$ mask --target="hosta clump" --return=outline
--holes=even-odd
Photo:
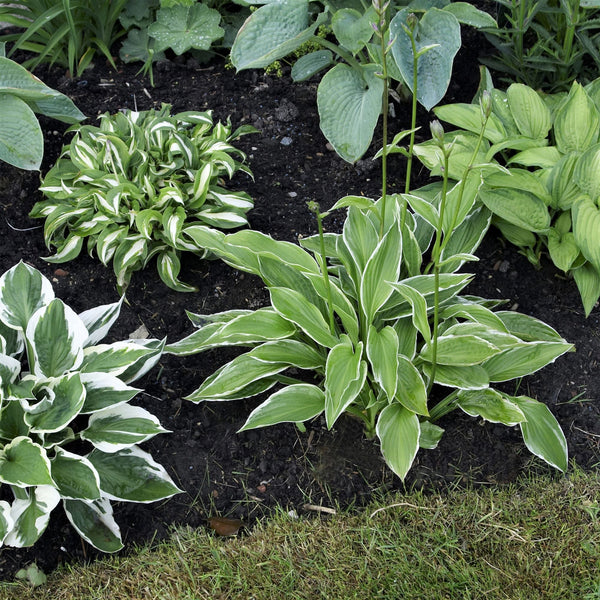
[[[51,512],[61,501],[69,521],[85,540],[106,553],[122,548],[120,532],[112,513],[111,500],[147,503],[162,499],[180,492],[163,467],[138,447],[139,443],[165,431],[155,417],[143,408],[128,403],[140,390],[128,385],[146,373],[160,358],[165,341],[153,340],[100,343],[119,314],[121,302],[90,309],[78,315],[54,295],[50,282],[36,270],[21,262],[0,276],[0,485],[9,487],[14,497],[13,502],[0,501],[0,543],[20,547],[33,545],[48,525]]]
[[[181,227],[190,222],[228,229],[248,225],[246,213],[254,204],[246,192],[230,191],[224,187],[224,179],[240,171],[252,174],[244,162],[245,154],[231,144],[243,134],[255,131],[251,126],[243,126],[232,132],[230,124],[213,123],[211,112],[187,112],[171,115],[169,104],[159,109],[140,112],[127,111],[113,115],[103,114],[99,127],[88,125],[74,127],[75,135],[54,167],[49,171],[40,188],[47,198],[34,206],[30,216],[46,219],[44,233],[46,244],[57,248],[56,254],[46,259],[52,262],[65,262],[78,256],[87,237],[87,250],[91,255],[94,251],[105,266],[112,260],[119,290],[126,289],[133,272],[143,268],[156,256],[159,275],[168,286],[179,291],[195,291],[193,287],[178,281],[181,251],[191,251],[203,257],[204,251],[180,239]]]
[[[478,162],[486,164],[487,172],[482,169],[477,172],[473,195],[493,213],[493,222],[510,242],[518,246],[534,265],[539,265],[542,251],[546,250],[556,266],[574,277],[587,315],[600,297],[600,121],[600,78],[584,87],[575,81],[567,93],[544,95],[523,84],[513,84],[505,91],[491,89],[491,111],[478,152]],[[454,146],[449,161],[450,179],[460,179],[465,167],[465,162],[477,146],[482,122],[480,107],[474,103],[446,105],[433,109],[439,118],[462,129],[446,133],[445,142]],[[415,153],[435,174],[439,174],[439,148],[434,140],[415,147]],[[490,163],[496,163],[496,172],[489,171]]]
[[[226,235],[203,226],[189,226],[183,233],[236,268],[259,275],[270,290],[271,305],[257,310],[232,310],[212,315],[189,315],[198,331],[167,347],[165,351],[186,356],[219,346],[246,346],[251,348],[209,376],[187,399],[194,401],[227,401],[249,397],[280,386],[250,414],[242,430],[288,422],[303,423],[323,413],[329,429],[345,411],[362,420],[368,437],[378,436],[386,463],[402,478],[407,474],[419,448],[434,448],[444,431],[434,422],[454,408],[490,421],[519,426],[528,449],[562,471],[567,467],[566,441],[558,423],[544,404],[526,396],[513,396],[493,388],[491,384],[521,377],[538,370],[572,348],[555,330],[534,318],[509,311],[492,311],[493,302],[460,294],[472,276],[454,272],[479,242],[489,220],[470,216],[456,230],[445,249],[444,259],[447,272],[421,273],[421,257],[432,241],[432,229],[426,222],[402,210],[403,196],[387,197],[388,209],[366,198],[347,198],[337,206],[351,204],[342,233],[304,239],[303,248],[250,230]],[[433,384],[444,398],[434,406],[428,405]],[[386,215],[382,226],[380,214]]]

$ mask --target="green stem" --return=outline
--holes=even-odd
[[[389,85],[387,69],[386,50],[386,46],[385,37],[382,32],[381,39],[381,47],[383,59],[382,62],[382,74],[384,86],[383,97],[383,112],[382,125],[383,129],[382,134],[383,138],[382,143],[382,180],[381,221],[380,225],[379,238],[383,239],[386,214],[387,192],[387,150],[388,128],[389,99],[388,95],[389,91]]]
[[[458,396],[458,390],[456,390],[447,396],[432,408],[429,412],[429,416],[428,420],[433,423],[452,411],[456,406],[456,400]]]
[[[316,43],[330,50],[342,58],[353,68],[361,72],[362,74],[361,64],[355,59],[353,55],[345,50],[339,46],[321,37],[316,36],[312,36],[311,41]]]
[[[321,266],[322,274],[327,296],[327,301],[329,324],[332,334],[335,333],[335,325],[331,287],[327,265],[327,258],[326,254],[322,221],[323,216],[318,209],[318,204],[315,212],[317,220],[319,240],[320,242]]]

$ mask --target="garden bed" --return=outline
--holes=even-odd
[[[438,489],[452,482],[497,483],[512,481],[531,460],[545,469],[527,450],[518,431],[452,413],[439,424],[447,430],[437,450],[420,451],[404,485],[386,466],[376,443],[363,440],[360,423],[343,417],[330,432],[319,417],[301,434],[292,424],[236,434],[257,401],[194,405],[181,399],[196,389],[202,380],[233,355],[231,350],[216,350],[188,358],[167,357],[137,385],[146,391],[132,401],[148,408],[171,433],[156,437],[144,445],[185,492],[165,502],[147,505],[115,504],[115,515],[126,545],[164,536],[172,524],[203,526],[212,515],[240,518],[249,523],[277,504],[301,514],[307,504],[322,506],[360,504],[370,499],[375,492],[415,485]],[[248,216],[252,228],[291,242],[316,232],[316,223],[305,202],[315,200],[326,210],[342,196],[352,194],[379,197],[381,182],[379,162],[370,160],[378,146],[379,132],[366,158],[351,166],[329,149],[318,125],[315,82],[294,85],[286,74],[278,79],[253,70],[236,74],[219,61],[207,65],[162,63],[155,67],[155,87],[136,73],[138,66],[121,66],[117,74],[100,62],[82,78],[69,81],[55,71],[37,73],[46,83],[71,97],[88,117],[125,108],[144,110],[169,102],[175,111],[213,109],[215,120],[231,118],[234,127],[248,123],[262,130],[235,143],[248,154],[254,180],[238,173],[230,188],[249,192],[256,204]],[[587,470],[600,463],[600,408],[598,366],[600,351],[600,311],[597,306],[586,320],[576,287],[548,262],[538,271],[492,229],[478,250],[479,262],[466,267],[477,276],[466,293],[507,300],[507,306],[547,322],[578,349],[507,391],[525,393],[546,403],[557,417],[567,437],[570,458]],[[232,308],[254,308],[265,305],[269,296],[258,278],[235,271],[219,261],[203,261],[184,255],[181,279],[200,288],[196,294],[177,293],[164,286],[153,267],[133,275],[121,316],[111,331],[111,339],[125,339],[143,324],[151,337],[179,340],[193,329],[184,312],[211,313]],[[57,266],[46,263],[41,223],[27,217],[34,203],[41,198],[38,175],[0,164],[0,203],[1,213],[0,269],[2,273],[23,258],[53,281],[57,295],[77,311],[118,300],[113,271],[84,254],[72,262]],[[93,557],[96,552],[82,541],[58,509],[34,549],[0,548],[0,579],[10,579],[17,568],[34,561],[46,572],[61,562]],[[444,102],[470,101],[479,83],[475,52],[482,42],[472,31],[455,63],[455,76]],[[42,119],[46,142],[43,174],[59,155],[65,127],[54,121]],[[404,188],[403,158],[390,157],[388,186],[391,192]],[[409,127],[409,106],[395,103],[391,132]],[[325,228],[339,232],[343,219],[341,212],[326,219]],[[418,113],[423,136],[429,137],[429,114]],[[426,182],[427,170],[417,168],[414,184]]]

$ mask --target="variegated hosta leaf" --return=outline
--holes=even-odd
[[[11,506],[5,501],[0,501],[0,545],[3,544],[5,539],[8,534],[14,527],[14,522],[11,516]]]
[[[391,327],[387,326],[378,331],[372,324],[369,328],[366,351],[374,378],[384,391],[389,401],[393,399],[396,393],[398,382],[398,357],[399,341],[397,332]]]
[[[119,316],[124,297],[120,298],[119,302],[95,307],[87,310],[78,315],[86,327],[88,333],[88,337],[84,343],[84,347],[95,345],[103,339]]]
[[[495,423],[501,423],[508,426],[512,426],[525,422],[526,418],[519,406],[500,393],[492,389],[488,388],[480,391],[468,391],[462,390],[458,393],[457,404],[464,412],[474,417],[479,416],[487,421]]]
[[[325,407],[325,394],[319,387],[309,384],[292,384],[274,393],[264,402],[255,409],[251,413],[240,431],[273,425],[284,422],[302,422],[312,419],[323,411]]]
[[[109,553],[116,552],[123,547],[119,527],[114,519],[110,500],[102,499],[91,502],[71,499],[66,499],[63,504],[68,519],[83,539],[99,550]]]
[[[15,523],[4,540],[5,545],[17,547],[30,547],[37,541],[48,525],[51,511],[55,508],[61,498],[58,491],[50,485],[40,485],[29,490],[29,499],[15,499],[11,505],[10,519]]]
[[[51,284],[40,272],[21,261],[3,274],[0,278],[0,320],[10,327],[24,331],[27,327],[30,317],[41,307],[49,303],[54,297],[54,292]]]
[[[418,370],[411,361],[402,355],[397,355],[397,370],[398,384],[395,397],[401,405],[410,411],[420,415],[427,416],[429,415],[427,404],[428,397],[426,384]]]
[[[81,414],[93,413],[104,409],[122,404],[129,401],[141,390],[127,385],[115,374],[103,372],[92,372],[88,373],[81,373],[80,378],[86,390],[85,397],[85,401],[81,410]]]
[[[403,480],[411,467],[419,448],[420,428],[419,420],[415,413],[411,412],[398,403],[394,402],[382,410],[377,423],[377,434],[381,443],[381,449],[387,465]]]
[[[126,404],[122,404],[93,413],[90,417],[87,428],[81,432],[81,438],[91,442],[95,447],[104,452],[111,453],[143,442],[158,434],[167,432],[167,430],[161,427],[159,420],[153,415],[143,408]]]
[[[554,131],[557,146],[562,154],[567,154],[572,151],[582,152],[598,141],[600,120],[600,115],[597,108],[582,86],[575,81],[572,86],[567,99],[559,108],[555,116]]]
[[[97,472],[87,458],[67,451],[57,446],[55,450],[55,455],[50,461],[52,478],[59,492],[62,499],[70,499],[95,500],[101,498],[101,492],[99,486],[99,478]]]
[[[19,487],[54,485],[50,472],[50,463],[44,448],[27,437],[19,436],[4,446],[0,453],[0,481]]]
[[[198,291],[198,288],[181,282],[178,278],[181,266],[179,257],[176,251],[166,251],[160,253],[157,258],[157,270],[162,281],[170,288],[180,292],[193,292]]]
[[[443,386],[467,390],[478,390],[487,388],[490,383],[490,377],[485,368],[479,365],[463,366],[450,366],[438,364],[435,371],[435,383]],[[432,375],[432,365],[428,364],[423,364],[423,373],[430,379]]]
[[[172,496],[182,491],[174,483],[163,467],[154,461],[150,455],[134,446],[114,453],[105,453],[95,448],[87,457],[98,473],[100,478],[100,487],[104,496],[110,499],[144,503],[152,502]]]
[[[437,338],[437,353],[435,359],[436,363],[452,366],[468,366],[480,364],[499,353],[501,350],[491,343],[484,339],[475,335],[442,335]],[[426,344],[420,354],[421,358],[432,363],[434,359],[433,352],[434,341]]]
[[[38,376],[57,377],[69,370],[79,367],[83,359],[83,345],[89,334],[83,322],[74,311],[59,299],[54,299],[44,306],[40,308],[31,316],[26,329],[26,336],[32,348],[31,360],[34,373]]]

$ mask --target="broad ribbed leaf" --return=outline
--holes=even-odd
[[[574,82],[569,93],[567,100],[561,105],[556,114],[554,125],[554,134],[557,146],[562,154],[567,154],[572,151],[583,152],[598,141],[600,122],[600,116],[598,110],[593,102],[579,83]]]
[[[86,502],[75,500],[64,500],[64,506],[65,512],[70,522],[84,540],[103,552],[111,553],[120,550],[123,546],[119,528],[113,517],[113,512],[109,500],[104,499],[92,502]]]
[[[552,260],[557,267],[566,273],[568,272],[580,253],[580,249],[572,232],[568,232],[561,234],[556,228],[552,228],[548,233],[547,240],[548,251]]]
[[[567,471],[568,463],[568,454],[567,443],[563,431],[555,418],[546,405],[526,396],[513,397],[509,396],[509,400],[517,405],[526,417],[526,422],[519,423],[524,441],[528,449],[535,455],[541,458],[547,463],[563,472]]]
[[[301,82],[306,80],[327,67],[333,64],[333,55],[331,51],[327,50],[318,50],[307,54],[303,55],[294,62],[291,72],[291,77],[294,82]]]
[[[418,416],[398,403],[393,403],[382,410],[377,423],[377,434],[381,442],[381,450],[387,465],[403,480],[411,467],[419,448],[420,427]]]
[[[86,458],[57,447],[55,457],[51,459],[51,471],[52,477],[62,498],[65,499],[79,499],[92,500],[99,499],[101,495],[98,475],[95,469]]]
[[[39,170],[43,156],[44,144],[42,132],[38,121],[33,111],[26,102],[12,94],[0,92],[0,160],[21,169],[32,170]]]
[[[323,411],[325,407],[325,394],[319,387],[309,384],[292,384],[274,393],[264,402],[251,412],[244,425],[239,431],[243,431],[255,428],[269,426],[284,422],[302,422],[312,419]]]
[[[526,191],[507,188],[499,188],[491,189],[483,186],[479,192],[479,197],[486,206],[494,213],[509,222],[532,232],[545,232],[550,226],[550,217],[547,206],[541,199]]]
[[[583,153],[578,159],[573,170],[572,177],[575,184],[586,194],[596,201],[600,196],[600,144],[596,144]]]
[[[373,25],[377,20],[377,16],[372,6],[367,11],[363,13],[351,8],[343,8],[336,10],[332,17],[331,24],[334,34],[341,45],[354,54],[362,50],[373,35]]]
[[[5,445],[0,454],[0,481],[19,487],[54,485],[50,473],[50,463],[44,449],[27,437],[21,435]]]
[[[457,404],[464,412],[474,417],[480,416],[487,421],[495,423],[501,423],[508,426],[513,426],[524,422],[526,418],[520,408],[514,403],[510,401],[507,397],[492,389],[488,388],[480,391],[468,391],[462,390],[458,393]]]
[[[146,503],[167,498],[181,492],[161,465],[155,462],[149,454],[134,446],[114,453],[105,453],[95,448],[87,457],[98,472],[100,479],[100,486],[105,495],[111,499],[135,502]]]
[[[54,292],[51,283],[38,271],[22,261],[4,273],[0,278],[0,320],[10,327],[17,329],[25,330],[32,315],[41,307],[49,303],[54,297]]]
[[[600,296],[600,274],[589,262],[573,271],[573,275],[581,297],[586,316],[589,316]]]
[[[576,243],[585,258],[600,272],[600,210],[592,200],[587,195],[575,201],[572,206],[573,232]]]
[[[517,83],[513,83],[507,90],[507,94],[509,106],[512,116],[521,134],[528,137],[536,139],[541,139],[546,138],[550,129],[552,124],[550,110],[536,91],[526,85]]]

